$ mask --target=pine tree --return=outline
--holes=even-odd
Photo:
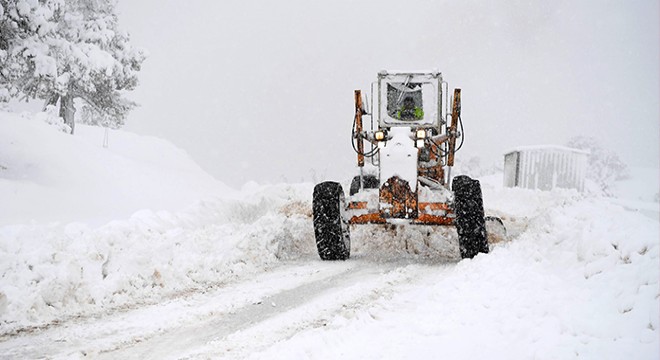
[[[134,89],[138,83],[138,73],[145,58],[144,50],[132,46],[128,34],[119,30],[116,12],[116,0],[0,0],[0,96],[19,98],[37,98],[45,100],[45,105],[59,105],[59,113],[73,133],[75,112],[74,103],[76,99],[82,100],[86,116],[102,120],[89,122],[115,127],[122,126],[127,113],[136,105],[123,97],[123,92]]]

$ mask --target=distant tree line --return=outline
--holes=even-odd
[[[613,195],[613,188],[615,181],[622,180],[630,177],[628,167],[619,157],[618,153],[609,148],[603,147],[595,138],[587,136],[578,136],[571,138],[568,142],[566,146],[589,151],[587,164],[588,166],[586,177],[594,181],[599,185],[606,195]]]
[[[24,100],[39,99],[44,100],[44,107],[51,106],[58,107],[60,116],[73,134],[75,113],[74,100],[82,104],[83,122],[116,128],[123,125],[128,112],[137,105],[123,97],[123,91],[134,90],[138,83],[138,73],[145,58],[145,51],[132,46],[128,34],[119,30],[116,9],[117,0],[0,0],[0,102],[15,98]]]

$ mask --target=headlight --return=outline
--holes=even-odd
[[[416,138],[419,139],[425,139],[427,134],[425,129],[418,129],[416,132]]]
[[[416,142],[416,147],[420,149],[423,148],[424,148],[425,142],[425,140],[423,139],[417,139]]]
[[[381,141],[385,140],[386,136],[386,133],[384,131],[380,130],[375,132],[374,135],[375,140],[380,141]]]

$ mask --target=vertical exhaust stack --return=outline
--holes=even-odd
[[[364,146],[362,134],[363,130],[362,115],[364,114],[362,100],[361,90],[355,90],[355,135],[357,139],[357,155],[358,167],[363,168],[364,166]]]
[[[454,91],[452,110],[452,121],[449,130],[448,150],[447,165],[447,184],[451,184],[451,170],[454,165],[454,161],[456,149],[457,130],[457,126],[459,121],[461,108],[461,89],[457,88]]]

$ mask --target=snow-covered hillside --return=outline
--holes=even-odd
[[[56,131],[58,119],[41,112],[36,117],[26,113],[21,116],[0,111],[0,196],[3,204],[0,208],[0,225],[5,225],[35,221],[40,223],[54,221],[63,222],[80,221],[101,225],[111,220],[124,218],[141,209],[168,210],[180,210],[205,196],[214,195],[231,195],[231,190],[207,174],[189,158],[185,152],[158,138],[141,136],[126,132],[109,130],[106,149],[104,145],[105,133],[103,128],[81,125],[76,127],[76,135],[72,136]],[[55,124],[50,126],[46,120]]]
[[[491,253],[458,262],[454,232],[441,229],[427,234],[427,228],[382,228],[377,226],[353,227],[353,257],[346,262],[322,263],[316,254],[311,217],[312,184],[246,185],[238,192],[209,177],[181,151],[161,140],[111,130],[108,149],[103,147],[103,129],[78,126],[73,137],[38,119],[0,113],[0,358],[83,357],[120,358],[379,358],[612,359],[657,359],[660,355],[659,291],[660,261],[657,170],[634,170],[628,182],[619,184],[620,198],[563,190],[547,192],[502,188],[502,173],[481,177],[486,212],[502,217],[509,231],[509,241],[493,246]]]

